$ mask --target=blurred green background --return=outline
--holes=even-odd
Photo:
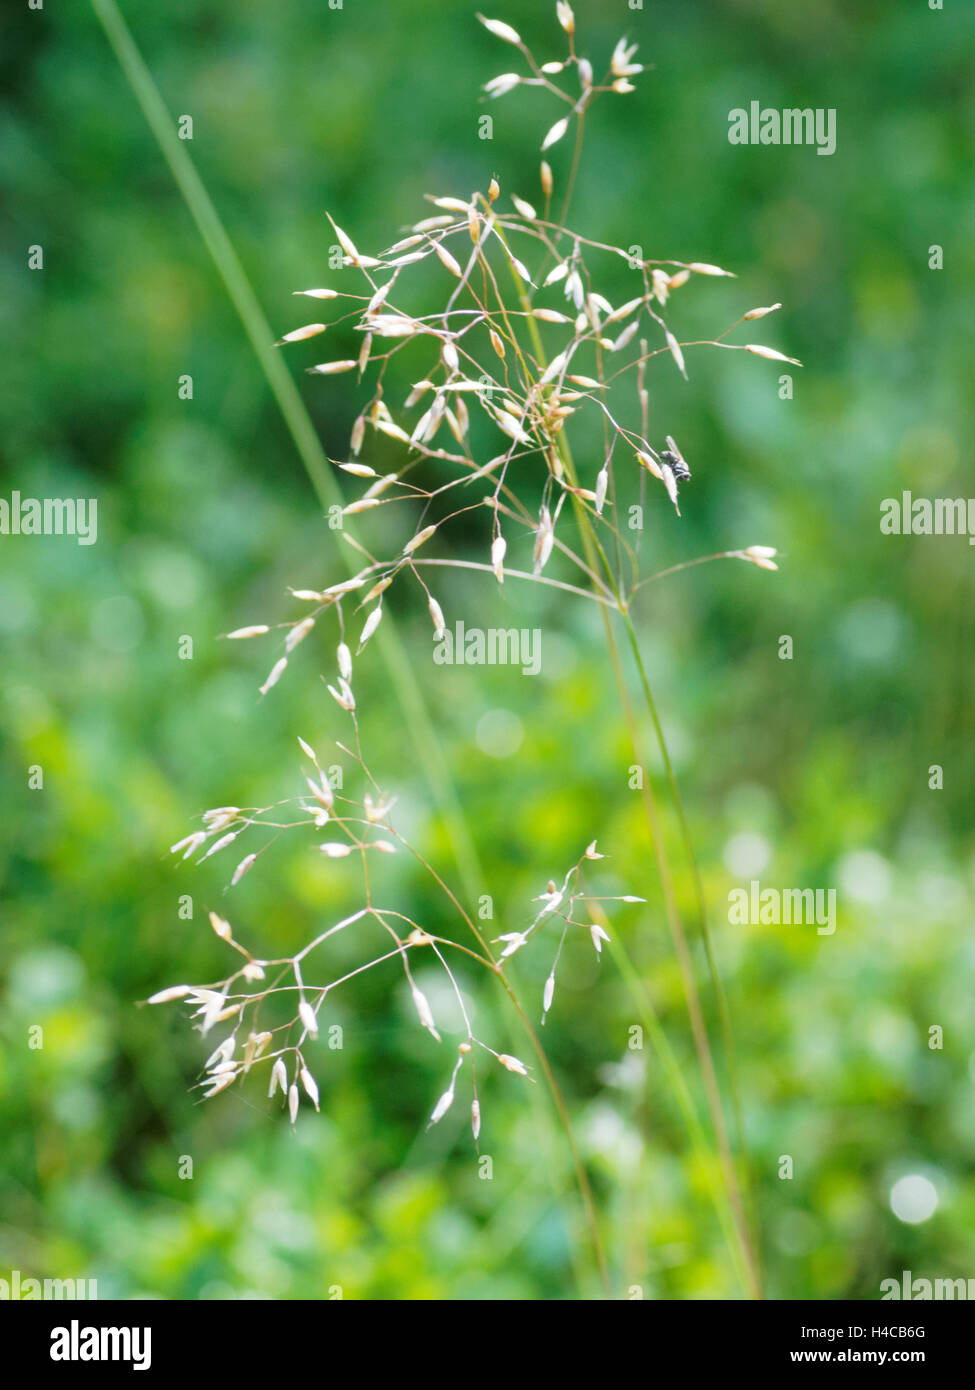
[[[338,726],[318,674],[333,672],[333,635],[309,639],[271,697],[256,697],[276,650],[216,641],[230,627],[289,616],[286,585],[319,587],[341,577],[335,544],[249,343],[89,5],[8,15],[2,66],[3,495],[98,497],[99,542],[0,536],[2,835],[0,839],[0,1276],[97,1277],[100,1296],[321,1298],[569,1298],[596,1293],[570,1176],[543,1085],[483,1070],[484,1150],[495,1162],[491,1181],[480,1179],[462,1106],[423,1132],[451,1061],[417,1026],[398,970],[370,972],[334,998],[345,1050],[319,1049],[322,1116],[303,1110],[294,1132],[258,1080],[201,1106],[192,1088],[209,1047],[170,1009],[135,1007],[163,984],[216,977],[227,953],[205,924],[208,907],[227,912],[255,950],[292,952],[334,918],[337,879],[299,841],[283,843],[226,899],[227,862],[174,866],[166,851],[208,806],[269,801],[301,790],[295,734],[317,741]],[[970,484],[975,12],[957,3],[933,13],[921,0],[606,4],[579,0],[579,48],[601,66],[621,34],[640,43],[637,93],[595,106],[572,217],[581,232],[658,256],[720,263],[739,279],[697,281],[672,299],[671,325],[684,337],[717,331],[758,303],[786,306],[749,335],[803,359],[792,400],[779,399],[779,364],[697,349],[687,386],[665,362],[650,370],[652,438],[674,433],[693,468],[680,524],[664,505],[651,508],[642,553],[652,569],[759,541],[783,552],[778,575],[723,562],[651,586],[635,611],[687,805],[734,1023],[762,1262],[770,1297],[876,1298],[888,1276],[975,1276],[972,749],[972,555],[963,538],[881,536],[878,506],[889,495],[968,496]],[[376,251],[427,210],[424,192],[466,197],[497,173],[504,192],[538,198],[538,141],[558,112],[533,90],[480,105],[480,84],[520,62],[458,3],[347,1],[342,9],[257,0],[124,0],[123,11],[172,114],[193,116],[193,158],[277,335],[313,318],[290,292],[355,273],[329,271],[326,207],[364,250]],[[531,899],[598,835],[604,891],[644,894],[649,905],[612,912],[700,1106],[692,1043],[597,615],[529,585],[495,591],[474,578],[439,588],[456,618],[480,601],[495,624],[543,627],[543,672],[433,667],[423,605],[394,605],[508,930],[530,921]],[[626,1044],[639,1015],[611,957],[567,946],[545,1038],[592,1175],[617,1296],[712,1298],[742,1293],[663,1067]],[[367,741],[410,835],[458,882],[412,739],[375,651],[356,671]],[[837,108],[838,152],[728,145],[728,111],[751,102]],[[755,876],[767,885],[837,887],[838,930],[728,925],[727,893]],[[301,373],[324,354],[310,342],[287,357],[327,451],[340,458],[367,388]],[[515,25],[542,60],[562,53],[553,6],[508,0],[490,13]],[[531,1060],[503,999],[461,970],[487,1040]],[[939,1195],[933,1216],[909,1225],[891,1211],[890,1189],[903,1175],[927,1176]],[[549,935],[515,958],[512,974],[536,1018],[555,943]],[[453,930],[423,879],[402,866],[388,881],[418,920]],[[485,752],[482,719],[500,709],[519,722],[506,757]],[[615,303],[634,292],[622,261],[599,287]],[[472,525],[456,551],[482,560],[486,534]],[[367,461],[395,468],[396,450],[368,443]],[[568,148],[551,151],[557,182],[565,178]],[[26,268],[32,244],[44,245],[44,270]],[[477,138],[483,113],[494,116],[494,141]]]

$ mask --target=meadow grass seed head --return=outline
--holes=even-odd
[[[290,1122],[294,1125],[298,1113],[300,1101],[299,1091],[297,1085],[292,1083],[288,1091],[288,1103]]]
[[[742,316],[744,321],[749,321],[761,318],[782,308],[782,303],[777,303],[767,307],[761,307],[750,310]]]
[[[252,625],[237,629],[224,635],[229,640],[238,640],[252,638],[258,636],[267,634],[271,629],[266,625]]]

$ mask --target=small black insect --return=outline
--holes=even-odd
[[[659,457],[661,461],[669,466],[676,481],[680,482],[689,480],[692,475],[673,437],[667,435],[666,440],[668,448],[660,453]]]

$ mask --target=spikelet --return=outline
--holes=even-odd
[[[513,45],[521,46],[521,37],[513,27],[502,21],[490,19],[478,14],[477,17],[487,30],[498,38]]]

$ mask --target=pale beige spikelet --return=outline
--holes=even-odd
[[[441,1041],[428,1000],[421,990],[411,981],[411,991],[414,1004],[421,1023],[432,1035],[438,1042]]]
[[[503,73],[491,79],[483,85],[490,98],[497,98],[512,90],[522,82],[521,77],[515,73]]]
[[[320,1111],[319,1098],[319,1088],[313,1076],[304,1065],[299,1072],[301,1083],[306,1093],[312,1101],[316,1111]]]
[[[235,841],[237,837],[237,832],[231,832],[221,837],[210,846],[203,858],[206,859],[219,852]]]
[[[687,378],[684,356],[680,345],[672,333],[666,329],[666,339],[668,348],[679,370],[686,380]]]
[[[299,1004],[299,1008],[298,1012],[301,1023],[305,1030],[313,1037],[317,1037],[318,1033],[318,1023],[316,1015],[310,1004],[303,998]]]
[[[503,583],[504,575],[503,564],[507,548],[507,542],[503,536],[499,535],[493,541],[491,549],[491,565],[494,573],[499,583]]]
[[[748,344],[743,347],[746,352],[771,360],[780,361],[800,366],[803,364],[799,360],[788,356],[774,349],[763,345]]]
[[[312,373],[331,375],[355,370],[358,365],[357,359],[344,359],[326,363],[316,364],[307,370]]]
[[[609,480],[609,470],[607,463],[600,471],[597,477],[596,487],[594,497],[595,507],[598,514],[602,514],[606,499]]]
[[[444,636],[445,632],[445,622],[442,610],[436,599],[430,596],[428,600],[428,609],[434,629],[434,635],[438,640]]]
[[[275,346],[279,346],[304,340],[325,332],[327,325],[320,323],[314,323],[296,329],[284,335]]]
[[[540,574],[550,557],[554,544],[554,528],[551,516],[547,507],[542,507],[533,553],[533,571],[536,576]]]
[[[565,134],[569,125],[569,118],[565,117],[560,119],[551,126],[544,139],[541,147],[543,151],[547,150],[561,139]]]
[[[319,846],[320,851],[328,858],[344,858],[354,853],[355,847],[345,842],[326,842]]]
[[[279,681],[287,666],[287,657],[282,657],[274,665],[268,675],[263,685],[259,688],[261,695],[266,694]]]
[[[749,321],[761,318],[782,308],[781,302],[770,306],[754,308],[743,315],[743,320]]]
[[[521,46],[521,38],[517,31],[511,26],[505,22],[486,18],[478,13],[477,17],[484,27],[495,36],[503,41],[517,46]]]
[[[429,525],[411,538],[403,548],[404,554],[411,554],[421,546],[434,535],[437,529],[437,525]]]
[[[285,1064],[283,1059],[279,1057],[275,1061],[271,1071],[268,1095],[271,1099],[279,1088],[285,1093],[287,1089],[287,1073]]]
[[[593,944],[597,954],[601,954],[603,941],[609,942],[610,938],[603,928],[598,923],[590,923],[590,933]]]
[[[186,996],[192,992],[192,987],[186,984],[168,987],[153,994],[146,1002],[151,1005],[173,1002]]]
[[[379,625],[382,618],[382,605],[378,604],[369,614],[361,632],[358,647],[360,652],[375,632]]]
[[[463,273],[460,265],[454,256],[444,247],[440,241],[434,242],[434,249],[438,258],[448,271],[459,279]]]
[[[527,1076],[528,1072],[526,1066],[516,1057],[506,1054],[498,1054],[497,1060],[505,1069],[514,1073]]]
[[[361,258],[355,245],[347,235],[335,222],[329,214],[328,216],[334,231],[342,249],[356,267],[361,264]]]
[[[211,927],[215,933],[221,940],[228,941],[232,940],[232,930],[228,921],[215,912],[212,911],[208,914]]]
[[[315,625],[315,618],[308,617],[292,627],[285,638],[285,649],[289,654],[311,632]]]
[[[753,545],[740,552],[742,558],[746,558],[759,567],[773,571],[777,570],[778,566],[774,561],[777,551],[772,547],[757,545]]]
[[[431,1114],[430,1121],[431,1125],[438,1123],[448,1111],[453,1102],[455,1093],[453,1083],[449,1089],[440,1096]]]
[[[723,269],[715,265],[707,263],[694,262],[687,264],[684,268],[691,272],[705,276],[718,277],[730,277],[734,278],[734,273]]]

